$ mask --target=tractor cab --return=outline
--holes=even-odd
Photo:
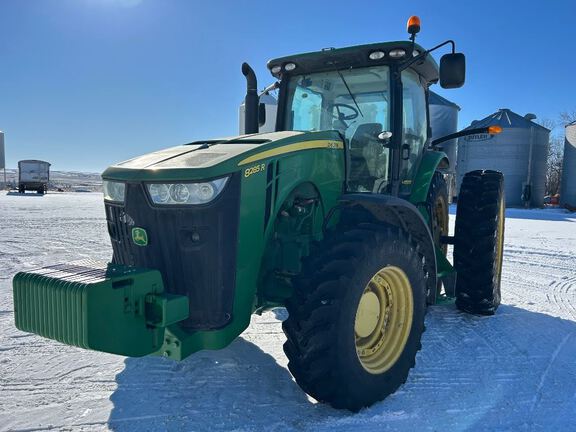
[[[422,47],[409,41],[402,41],[366,45],[339,49],[330,49],[269,60],[268,67],[274,77],[279,79],[279,104],[276,127],[277,131],[316,131],[337,130],[345,143],[347,163],[346,186],[348,192],[373,193],[383,193],[397,195],[410,195],[412,182],[425,148],[429,146],[430,130],[427,105],[429,86],[439,80],[439,69],[437,63]]]

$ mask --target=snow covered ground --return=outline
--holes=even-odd
[[[335,410],[307,399],[291,378],[281,346],[284,339],[279,323],[286,313],[281,310],[255,317],[244,335],[223,351],[199,353],[179,363],[156,357],[135,359],[81,350],[18,331],[14,326],[11,281],[16,271],[79,258],[110,259],[110,252],[101,194],[50,194],[46,196],[10,196],[0,192],[0,430],[98,430],[131,431],[181,430],[202,431],[303,430],[326,431],[408,430],[412,431],[479,430],[576,430],[576,217],[561,210],[507,210],[503,289],[503,304],[495,317],[473,317],[458,312],[453,305],[430,307],[421,352],[406,384],[388,399],[356,414]]]

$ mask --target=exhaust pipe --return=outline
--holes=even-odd
[[[247,90],[244,102],[245,110],[245,123],[244,134],[254,134],[259,132],[258,110],[259,106],[259,98],[257,92],[257,81],[256,76],[252,68],[245,62],[242,65],[242,73],[246,78],[247,86]]]

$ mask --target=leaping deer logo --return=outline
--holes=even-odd
[[[142,228],[140,228],[136,227],[132,229],[132,238],[134,243],[139,246],[146,246],[148,243],[148,239],[147,232]]]

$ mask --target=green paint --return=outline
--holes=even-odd
[[[154,353],[163,345],[165,326],[188,317],[188,297],[165,294],[161,276],[158,271],[123,266],[78,262],[18,273],[14,278],[13,285],[16,328],[30,332],[74,346],[116,354],[137,357]]]
[[[442,152],[429,150],[424,152],[422,159],[412,184],[412,189],[411,194],[408,199],[411,203],[418,207],[425,219],[429,222],[429,215],[425,207],[421,205],[426,202],[431,181],[434,174],[443,161],[447,161],[447,155]]]
[[[225,328],[209,331],[188,332],[176,325],[170,326],[166,333],[165,343],[156,354],[180,360],[201,349],[220,349],[232,342],[249,324],[252,313],[277,304],[290,295],[291,287],[281,283],[282,279],[270,276],[277,270],[288,272],[294,268],[298,253],[286,260],[279,257],[265,260],[266,253],[278,246],[282,250],[291,249],[292,238],[288,238],[283,245],[277,245],[274,223],[281,218],[280,213],[296,188],[303,188],[309,192],[312,187],[319,195],[316,224],[313,229],[314,235],[320,235],[321,225],[319,221],[331,207],[335,206],[342,191],[344,176],[344,155],[342,150],[324,148],[284,154],[253,163],[279,164],[279,175],[268,184],[266,173],[253,174],[247,177],[242,174],[240,219],[234,307],[231,321]],[[282,139],[283,144],[312,140],[340,140],[338,133],[334,131],[304,133],[296,138]],[[271,186],[273,194],[271,213],[268,226],[264,227],[265,201],[266,188]],[[243,154],[230,161],[225,162],[225,166],[234,166],[247,156]],[[260,146],[260,151],[278,147],[278,141]],[[285,234],[294,227],[288,226],[280,230]],[[212,172],[213,177],[223,175]],[[277,179],[278,185],[277,196],[275,185]],[[252,150],[249,155],[258,153]]]

